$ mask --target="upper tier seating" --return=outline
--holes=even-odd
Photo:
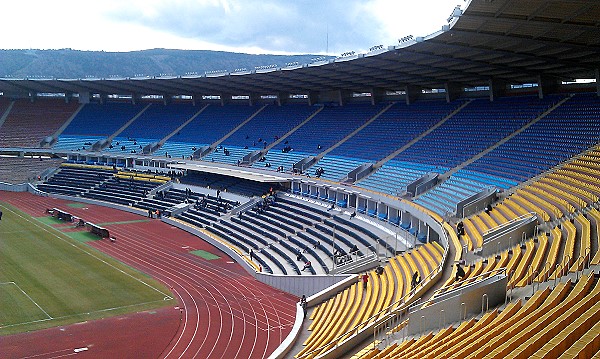
[[[54,133],[69,119],[79,106],[75,100],[65,104],[65,99],[40,99],[33,102],[27,99],[21,99],[15,101],[13,106],[4,123],[0,129],[0,147],[38,147],[41,141],[48,136]],[[0,103],[0,118],[4,112]]]
[[[524,181],[581,152],[600,141],[600,124],[597,119],[600,111],[600,100],[597,96],[588,94],[580,94],[574,96],[541,120],[467,167],[470,171],[476,171],[499,176],[520,182]]]
[[[560,99],[556,96],[548,96],[542,100],[532,96],[510,98],[501,98],[491,102],[485,99],[478,99],[473,101],[438,128],[421,139],[397,156],[396,160],[409,161],[440,166],[446,168],[451,168],[456,166],[509,135],[537,117],[552,105]]]
[[[191,118],[196,113],[203,108],[200,106],[194,106],[190,104],[171,104],[167,105],[159,104],[152,104],[143,114],[132,123],[112,141],[111,146],[104,149],[107,152],[123,152],[128,153],[134,150],[140,153],[144,146],[150,143],[159,141],[171,133],[178,127]]]
[[[111,135],[135,116],[144,109],[145,105],[133,105],[129,103],[109,103],[103,104],[91,103],[85,105],[59,137],[58,141],[54,146],[55,149],[71,150],[79,150],[82,146],[89,150],[89,143],[94,144],[97,140],[105,138]]]
[[[176,134],[167,141],[161,148],[157,150],[156,154],[161,155],[167,153],[174,158],[183,156],[187,158],[193,154],[192,147],[200,148],[204,146],[210,145],[220,139],[251,116],[261,108],[259,106],[237,105],[228,105],[224,106],[216,105],[209,105],[205,110]]]

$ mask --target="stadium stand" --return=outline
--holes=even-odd
[[[436,243],[428,243],[408,253],[394,257],[385,267],[381,275],[373,271],[364,274],[368,276],[367,282],[362,281],[359,277],[357,282],[316,308],[311,315],[312,322],[309,328],[311,335],[304,341],[304,347],[295,357],[300,358],[312,358],[329,349],[348,337],[349,333],[365,326],[370,322],[375,320],[381,315],[381,311],[391,306],[396,309],[409,303],[421,293],[424,285],[412,288],[407,285],[415,272],[419,273],[420,278],[427,278],[439,266],[444,250]]]
[[[15,184],[33,182],[42,178],[37,178],[46,171],[59,167],[63,161],[62,159],[40,158],[0,157],[0,182]],[[19,169],[18,171],[14,171],[15,167]]]
[[[105,152],[121,152],[128,153],[135,149],[138,152],[142,152],[143,148],[150,143],[159,141],[171,133],[186,121],[190,119],[194,114],[202,109],[202,107],[197,107],[190,104],[171,104],[167,105],[161,104],[151,104],[151,106],[138,118],[116,137],[113,140],[109,147],[104,149]]]
[[[75,117],[58,138],[58,142],[52,148],[75,151],[87,149],[97,141],[106,138],[114,133],[121,127],[143,110],[146,105],[133,105],[129,103],[116,103],[111,102],[103,104],[91,103],[84,106]]]
[[[65,104],[65,99],[40,99],[33,102],[27,99],[20,99],[15,101],[5,121],[0,128],[1,137],[0,142],[0,147],[39,147],[40,142],[46,137],[51,135],[58,130],[61,125],[75,112],[79,105],[75,100]],[[0,113],[4,113],[2,106],[7,103],[3,100],[0,104]]]
[[[172,137],[158,150],[157,155],[163,155],[166,153],[170,155],[174,158],[178,158],[182,156],[186,158],[194,153],[193,147],[198,148],[210,145],[219,140],[246,120],[256,112],[261,107],[242,105],[229,105],[225,106],[213,105],[209,105],[203,112]]]
[[[489,357],[494,358],[555,358],[565,354],[584,350],[577,342],[587,343],[590,339],[584,335],[591,330],[597,333],[597,319],[599,315],[598,297],[600,293],[600,287],[594,275],[587,275],[574,285],[570,281],[562,282],[552,290],[548,288],[538,291],[524,304],[520,301],[511,303],[501,311],[495,310],[488,313],[478,320],[465,321],[457,327],[451,326],[441,330],[436,334],[430,332],[417,339],[411,339],[390,345],[383,350],[371,345],[362,355],[354,358],[448,358],[452,357],[473,358]]]

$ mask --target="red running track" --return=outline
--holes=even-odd
[[[170,308],[172,312],[163,320],[156,320],[156,327],[145,325],[140,320],[140,329],[134,334],[128,329],[129,340],[120,343],[113,340],[120,335],[112,326],[101,325],[102,320],[88,323],[91,333],[80,341],[81,346],[91,345],[90,350],[76,354],[91,357],[114,357],[115,345],[122,346],[119,357],[200,358],[265,358],[280,344],[290,331],[295,318],[295,304],[299,298],[258,282],[240,266],[219,250],[191,234],[165,224],[158,220],[139,223],[104,225],[117,239],[115,243],[104,240],[87,242],[92,246],[154,277],[169,286],[179,302],[182,312]],[[57,207],[93,223],[118,222],[145,219],[137,215],[99,206],[89,205],[85,208],[74,208],[67,206],[67,201],[37,196],[27,193],[0,192],[0,200],[5,201],[34,216],[43,216],[46,208]],[[15,349],[10,355],[21,358],[65,349],[65,343],[36,334],[44,331],[2,337],[0,348],[23,348],[22,354]],[[188,253],[199,248],[221,257],[215,260],[207,260]],[[159,347],[155,353],[143,355],[132,349],[142,342],[153,343],[143,348]],[[49,358],[60,356],[51,354],[34,358]],[[174,329],[173,318],[178,321],[181,316],[180,324]],[[77,336],[80,331],[70,330],[71,336]],[[128,321],[136,320],[134,315],[128,315]],[[142,316],[146,320],[154,316]]]

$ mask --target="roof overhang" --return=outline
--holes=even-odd
[[[294,94],[338,90],[358,92],[369,92],[376,88],[395,91],[411,86],[434,89],[443,88],[450,83],[465,87],[486,86],[492,79],[514,84],[537,83],[543,78],[567,81],[579,78],[594,78],[600,65],[600,1],[580,0],[471,0],[463,10],[455,10],[447,23],[437,32],[428,36],[405,39],[395,47],[378,48],[372,52],[285,68],[278,68],[241,74],[224,72],[215,75],[144,78],[104,79],[0,79],[0,91],[7,93],[50,92],[155,95],[262,95],[284,93]]]

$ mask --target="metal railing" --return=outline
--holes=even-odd
[[[329,350],[340,346],[340,341],[349,339],[349,337],[358,335],[361,329],[365,329],[366,327],[375,323],[373,332],[375,337],[376,333],[381,333],[381,328],[387,328],[389,323],[395,323],[403,312],[408,308],[408,304],[412,303],[416,294],[422,289],[429,285],[435,276],[442,272],[448,253],[448,249],[446,247],[441,263],[428,274],[422,281],[412,288],[408,293],[398,300],[356,325],[352,328],[338,335],[326,344],[320,346],[297,357],[299,359],[307,358],[313,354],[322,352],[324,350]],[[382,318],[381,322],[377,323],[377,318]]]

